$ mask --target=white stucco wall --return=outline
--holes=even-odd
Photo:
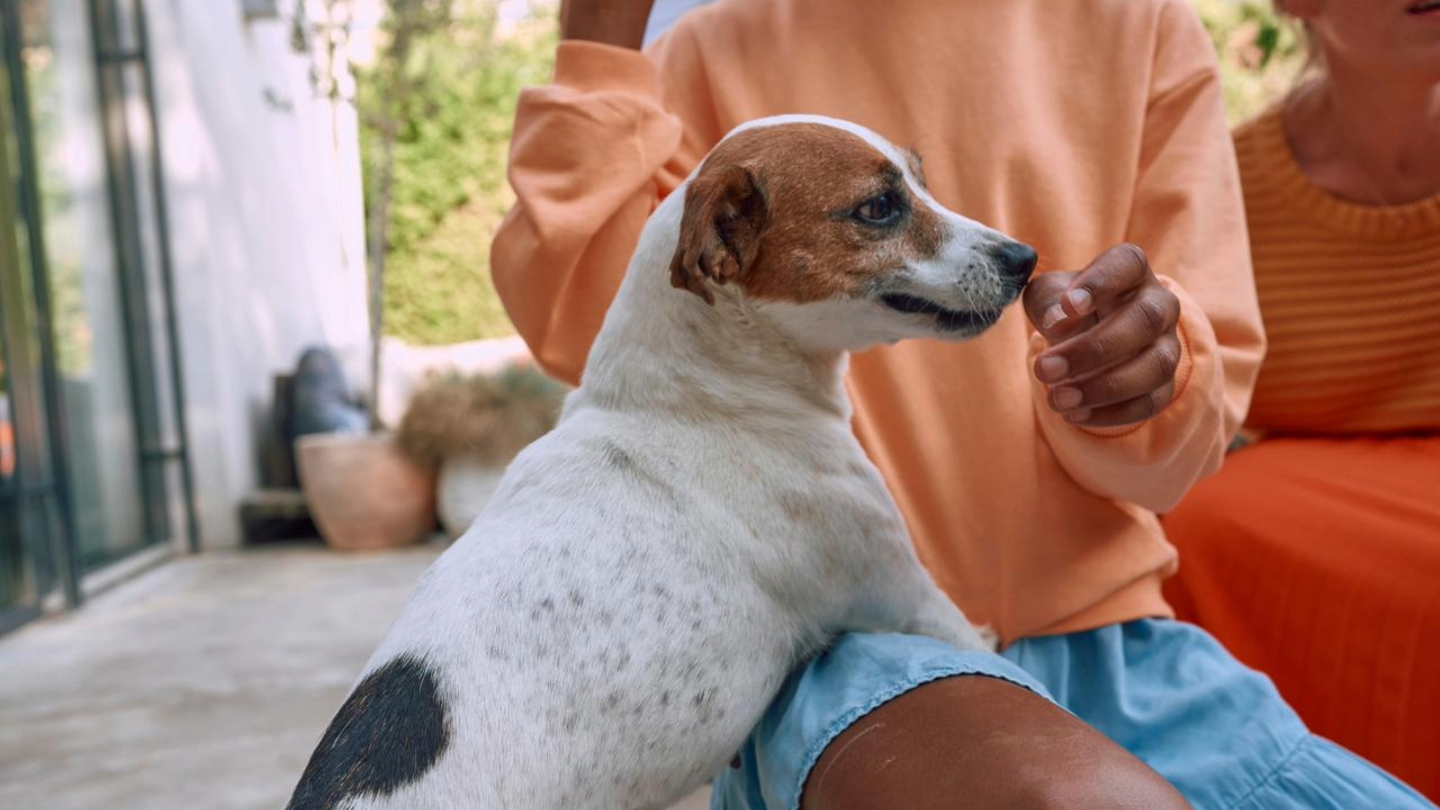
[[[355,116],[351,106],[315,96],[310,77],[311,59],[291,49],[289,19],[244,20],[240,0],[152,0],[146,3],[169,216],[189,437],[205,548],[238,544],[237,502],[258,483],[262,424],[269,416],[272,374],[292,367],[302,349],[315,343],[333,346],[352,358],[363,358],[367,341],[363,221]],[[287,15],[293,3],[279,4]]]

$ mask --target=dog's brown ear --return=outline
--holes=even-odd
[[[755,169],[748,166],[731,164],[702,170],[691,182],[687,191],[677,247],[670,266],[672,286],[698,294],[708,303],[713,304],[713,297],[705,282],[707,278],[721,284],[733,280],[750,267],[757,255],[766,218],[766,204],[760,180]]]

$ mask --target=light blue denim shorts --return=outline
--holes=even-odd
[[[797,810],[805,779],[827,745],[865,713],[919,685],[949,676],[976,675],[1005,679],[1049,698],[1112,738],[1169,780],[1199,810],[1436,810],[1435,805],[1372,764],[1330,742],[1311,734],[1266,677],[1236,662],[1212,637],[1194,625],[1165,620],[1141,620],[1079,633],[1021,640],[1000,654],[961,652],[926,637],[849,634],[788,680],[740,754],[740,767],[721,774],[714,783],[712,810]]]

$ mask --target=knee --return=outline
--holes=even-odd
[[[1127,753],[1124,757],[1106,761],[1104,757],[1075,769],[1055,768],[1041,774],[1032,774],[1018,785],[1014,799],[1003,797],[991,807],[1024,808],[1038,810],[1068,810],[1072,808],[1103,808],[1107,810],[1191,810],[1191,806],[1172,785],[1147,766]]]
[[[878,708],[847,729],[829,745],[807,779],[802,798],[802,810],[873,810],[890,806],[926,810],[963,806],[986,810],[1044,810],[1081,807],[1122,810],[1189,810],[1189,805],[1162,777],[1093,728],[1046,700],[1008,682],[986,677],[954,677],[922,686]]]

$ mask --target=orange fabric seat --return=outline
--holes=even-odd
[[[1440,799],[1440,437],[1270,439],[1230,455],[1223,472],[1199,484],[1163,524],[1180,553],[1181,571],[1165,588],[1179,616],[1204,626],[1243,662],[1268,674],[1312,730],[1368,758],[1433,799]]]

